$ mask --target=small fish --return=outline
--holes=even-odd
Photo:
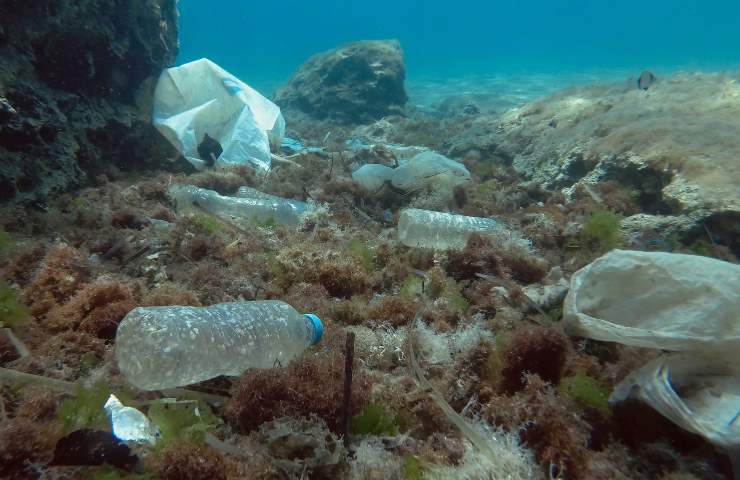
[[[643,90],[647,90],[656,82],[657,78],[653,73],[648,70],[644,70],[637,81],[638,88]]]

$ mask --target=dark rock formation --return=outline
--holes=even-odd
[[[20,0],[5,0],[0,3],[0,128],[0,202],[15,201],[43,202],[46,197],[86,184],[99,175],[113,171],[160,167],[163,160],[178,156],[150,124],[150,107],[154,81],[161,70],[174,62],[178,50],[176,0],[40,0],[31,2]]]
[[[311,57],[277,93],[276,100],[289,122],[304,113],[314,119],[353,124],[368,123],[390,114],[401,112],[407,100],[404,84],[405,69],[401,47],[397,41],[363,41],[349,44]]]

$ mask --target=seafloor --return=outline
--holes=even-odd
[[[387,118],[368,127],[327,130],[321,123],[288,125],[289,133],[325,151],[295,155],[266,174],[244,167],[192,173],[122,172],[111,166],[90,187],[57,196],[43,205],[15,204],[2,208],[2,304],[6,333],[0,336],[0,478],[282,479],[287,478],[415,479],[731,479],[728,456],[698,436],[684,431],[638,400],[611,405],[606,400],[612,388],[630,372],[658,354],[654,351],[567,336],[561,328],[562,296],[539,304],[531,299],[612,248],[696,253],[734,262],[737,246],[730,206],[688,198],[667,188],[677,179],[703,189],[702,197],[728,200],[727,185],[737,174],[738,142],[719,132],[740,115],[740,90],[734,77],[718,74],[676,74],[644,93],[623,77],[617,81],[525,76],[446,82],[420,80],[409,84],[412,114]],[[118,370],[113,355],[116,326],[134,306],[200,305],[254,299],[279,299],[324,320],[325,338],[297,361],[267,370],[249,370],[238,378],[219,378],[175,392],[141,392],[130,387]],[[206,213],[177,214],[166,192],[170,184],[194,184],[229,196],[244,184],[277,196],[312,201],[324,207],[298,230],[258,221],[246,229]],[[384,143],[426,146],[462,159],[473,178],[446,196],[432,190],[365,192],[350,177],[360,164],[389,162]],[[400,208],[409,206],[498,218],[533,241],[532,252],[510,249],[475,234],[464,250],[445,252],[406,247],[398,241],[395,228]],[[162,396],[191,400],[160,416],[167,430],[156,447],[122,452],[94,435],[69,438],[72,431],[111,431],[102,405],[111,393],[146,412]],[[346,444],[342,436],[346,333],[355,335],[350,435]],[[381,147],[348,152],[344,140],[361,135]],[[629,150],[644,159],[641,167],[621,167],[619,155]],[[701,161],[727,163],[719,174]],[[591,84],[560,91],[558,82]],[[98,462],[103,454],[108,466],[79,466]],[[450,408],[466,419],[464,431]],[[691,155],[681,141],[692,137]],[[601,164],[608,174],[592,174]]]

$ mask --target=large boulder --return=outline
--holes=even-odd
[[[368,123],[388,115],[401,112],[407,100],[407,96],[404,85],[405,69],[402,50],[398,41],[362,41],[345,45],[330,51],[315,55],[302,65],[285,86],[278,90],[276,99],[290,123],[291,117],[300,118],[302,113],[314,119],[353,124]]]
[[[740,252],[740,89],[740,83],[733,77],[716,74],[689,75],[682,74],[659,80],[647,90],[624,84],[582,87],[567,90],[509,111],[500,118],[483,117],[473,120],[469,129],[449,144],[448,154],[462,156],[469,150],[477,150],[485,157],[510,165],[529,182],[549,190],[563,190],[569,197],[580,185],[592,191],[589,186],[601,182],[615,183],[636,194],[641,216],[626,219],[622,226],[629,226],[630,230],[650,228],[686,239],[694,237],[712,238]]]
[[[178,48],[176,0],[40,0],[36,1],[8,0],[0,3],[0,117],[0,201],[42,202],[49,196],[84,185],[100,174],[119,170],[162,167],[162,159],[178,157],[151,125],[150,112],[154,80],[162,69],[174,63]]]

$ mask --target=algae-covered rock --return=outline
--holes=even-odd
[[[689,231],[680,232],[685,236],[704,232],[703,224],[707,223],[715,239],[737,249],[737,234],[740,230],[740,161],[740,121],[740,84],[731,76],[715,74],[679,74],[654,84],[647,90],[621,84],[572,88],[508,112],[497,122],[480,120],[454,142],[458,146],[476,150],[509,163],[518,173],[542,187],[552,190],[563,189],[571,195],[579,185],[609,181],[634,190],[641,213],[663,215],[682,215],[691,219]]]
[[[174,62],[178,50],[176,1],[170,0],[135,1],[92,0],[81,2],[43,0],[31,2],[1,2],[0,9],[3,36],[0,45],[0,201],[42,201],[51,195],[85,184],[100,174],[110,174],[112,165],[119,169],[162,168],[173,164],[164,160],[178,157],[150,124],[151,85],[149,79]]]
[[[285,110],[287,118],[291,119],[291,112],[300,112],[316,119],[344,122],[355,124],[373,121],[402,110],[407,100],[407,95],[404,87],[405,69],[402,50],[398,41],[364,41],[352,43],[315,55],[302,65],[285,86],[278,90],[275,101]]]

